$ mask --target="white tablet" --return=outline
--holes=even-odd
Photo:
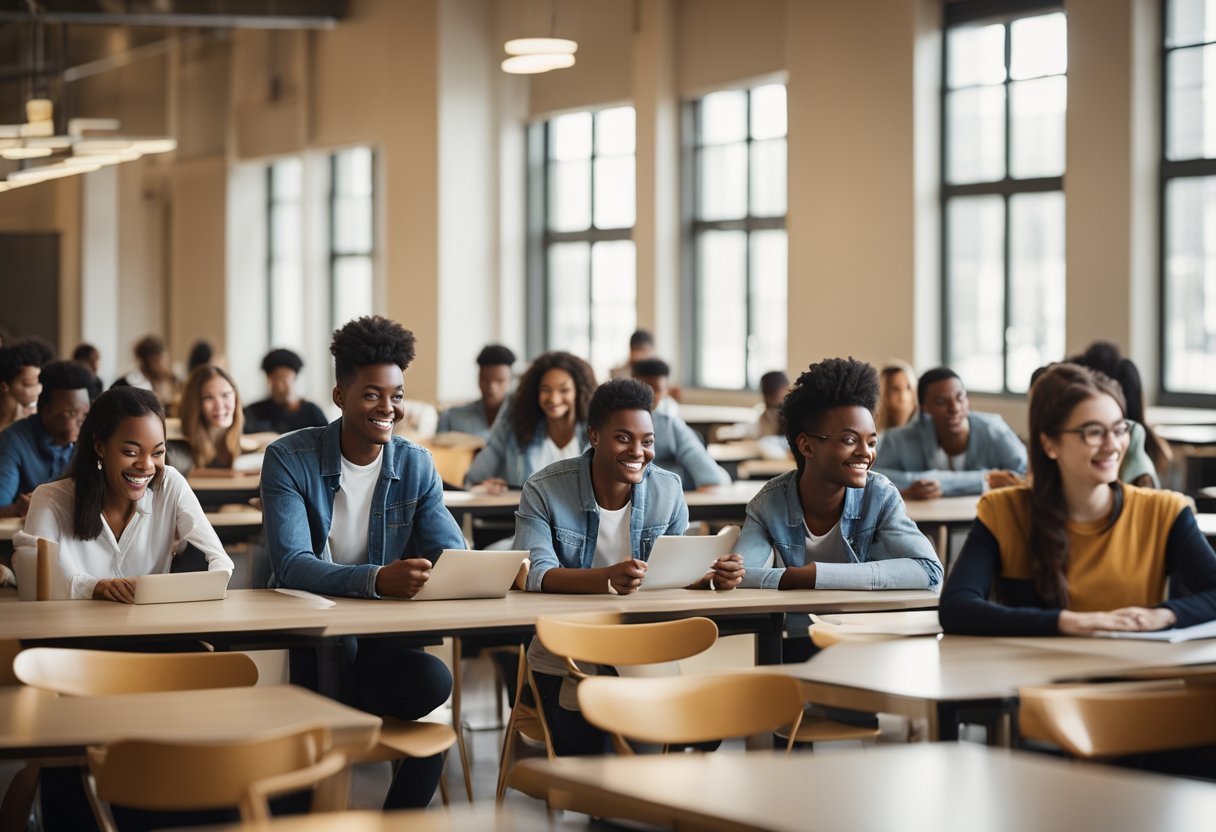
[[[641,586],[641,590],[686,587],[701,579],[710,569],[715,560],[734,552],[740,529],[736,526],[728,526],[720,534],[712,536],[661,536],[655,542],[647,561],[647,568]]]
[[[151,604],[219,600],[226,597],[226,590],[231,574],[223,569],[213,571],[154,574],[141,576],[135,579],[135,604]]]
[[[437,559],[427,582],[412,600],[435,600],[501,598],[510,590],[524,562],[530,553],[526,550],[444,550]]]

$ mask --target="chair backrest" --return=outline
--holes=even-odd
[[[606,731],[643,742],[670,744],[686,744],[769,732],[785,725],[798,724],[804,710],[798,681],[784,674],[740,673],[736,674],[644,678],[593,677],[580,682],[577,692],[581,714],[592,724]]]
[[[1109,757],[1216,744],[1216,680],[1209,676],[1192,679],[1168,679],[1119,683],[1038,686],[1020,689],[1019,730],[1023,737],[1049,741],[1075,756],[1086,758]]]
[[[18,685],[22,682],[16,675],[13,668],[15,658],[22,650],[21,644],[18,639],[0,639],[0,686]]]
[[[258,678],[257,667],[247,655],[240,653],[178,653],[152,654],[61,648],[30,648],[19,653],[13,663],[15,676],[27,685],[67,695],[91,696],[164,691],[209,689],[255,685]]]
[[[639,665],[678,661],[705,651],[717,641],[718,630],[714,622],[706,618],[693,618],[671,621],[637,624],[620,624],[618,616],[614,619],[605,617],[538,618],[535,631],[543,646],[555,655],[577,662],[611,665]]]
[[[121,741],[102,749],[90,749],[89,765],[96,782],[97,796],[119,806],[158,811],[219,808],[241,806],[244,821],[265,817],[266,799],[273,795],[307,788],[341,772],[346,766],[344,755],[330,750],[330,733],[326,727],[313,727],[232,742],[202,743],[180,743],[138,740]]]

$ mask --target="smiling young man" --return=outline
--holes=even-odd
[[[679,477],[651,464],[654,457],[653,396],[649,387],[631,378],[607,382],[596,390],[589,405],[588,432],[590,447],[580,457],[556,462],[533,475],[525,485],[516,517],[515,548],[529,550],[531,565],[526,587],[533,592],[633,594],[644,584],[647,558],[656,539],[662,535],[682,535],[688,526],[688,514]],[[604,753],[607,735],[587,723],[578,712],[572,684],[565,684],[564,666],[534,639],[527,655],[538,685],[555,749],[560,755]],[[736,554],[717,560],[698,588],[733,589],[743,577],[742,559]]]
[[[498,417],[509,409],[510,399],[511,368],[517,357],[508,347],[492,344],[483,348],[477,356],[479,399],[446,409],[440,414],[437,429],[438,433],[461,432],[487,439]]]
[[[917,392],[922,417],[907,425],[884,432],[879,444],[877,469],[897,485],[905,499],[921,499],[982,493],[986,490],[1018,484],[1027,471],[1027,448],[1000,415],[970,412],[967,394],[959,376],[952,370],[943,367],[930,370],[920,377]]]
[[[460,529],[442,502],[442,484],[428,451],[392,433],[404,413],[404,371],[414,357],[414,335],[395,322],[378,316],[354,319],[335,332],[331,346],[337,379],[332,398],[342,417],[323,428],[306,428],[278,439],[267,448],[260,482],[271,567],[271,584],[323,594],[368,598],[413,596],[427,581],[431,566],[442,550],[466,548]],[[405,639],[360,639],[355,657],[344,664],[344,698],[369,712],[411,720],[423,716],[446,701],[451,689],[451,676],[442,663]],[[427,806],[443,769],[441,754],[428,759],[405,759],[397,771],[384,804],[386,809]]]

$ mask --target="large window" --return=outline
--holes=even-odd
[[[268,286],[269,344],[300,350],[304,347],[305,293],[303,258],[303,165],[301,157],[289,157],[272,163],[268,168],[269,228],[267,253],[269,274]]]
[[[1163,239],[1162,356],[1162,389],[1180,404],[1190,397],[1207,404],[1216,393],[1216,2],[1200,0],[1165,0],[1164,117],[1162,180]]]
[[[694,131],[692,253],[692,329],[694,384],[715,388],[757,387],[762,374],[787,367],[786,306],[787,292],[786,191],[786,90],[782,84],[770,84],[749,89],[718,91],[705,96],[692,105]]]
[[[947,5],[943,98],[943,354],[971,390],[986,392],[1025,392],[1034,369],[1063,356],[1065,329],[1064,175],[1067,49],[1066,18],[1062,12],[1040,9],[994,18],[966,19],[969,3]]]
[[[543,325],[545,350],[565,350],[588,359],[601,378],[627,354],[629,336],[636,326],[636,254],[631,236],[635,218],[635,115],[632,106],[556,116],[539,131],[544,145],[543,184],[544,219],[543,246]]]
[[[374,155],[369,147],[354,147],[335,153],[331,158],[329,214],[330,224],[331,326],[337,328],[353,318],[370,314],[374,311],[374,246],[375,240],[373,190],[374,172]]]

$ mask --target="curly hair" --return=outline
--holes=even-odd
[[[634,378],[668,377],[670,374],[670,367],[666,362],[660,359],[647,359],[635,362],[631,365],[631,371]]]
[[[23,368],[28,366],[41,367],[39,352],[25,341],[19,339],[0,349],[0,382],[11,384],[16,377],[20,374]]]
[[[479,367],[496,366],[505,365],[509,367],[516,361],[516,356],[512,350],[505,346],[497,344],[486,345],[479,353],[475,361]]]
[[[239,391],[233,379],[223,369],[210,365],[206,365],[193,370],[186,383],[180,400],[181,428],[187,442],[194,465],[199,468],[205,468],[218,460],[221,466],[230,466],[241,453],[240,440],[243,430],[244,419]],[[224,434],[221,447],[216,447],[202,411],[203,386],[208,382],[217,377],[226,381],[232,388],[234,395],[234,408],[233,421]]]
[[[1034,383],[1030,391],[1029,420],[1029,459],[1032,485],[1031,490],[1030,549],[1035,590],[1042,598],[1063,608],[1068,606],[1068,589],[1066,575],[1069,557],[1069,544],[1066,526],[1068,518],[1059,463],[1048,457],[1041,439],[1042,435],[1057,436],[1077,405],[1086,400],[1104,394],[1114,399],[1122,412],[1126,413],[1124,398],[1118,383],[1098,371],[1073,363],[1057,363],[1049,366]]]
[[[521,378],[508,416],[512,432],[521,446],[527,446],[545,418],[539,403],[540,382],[548,371],[556,369],[566,371],[573,379],[576,389],[575,412],[575,422],[586,422],[591,398],[596,386],[594,372],[587,362],[571,353],[558,351],[543,354],[536,359]]]
[[[850,358],[828,358],[811,366],[800,375],[783,402],[781,415],[787,441],[796,461],[799,473],[803,470],[805,460],[797,446],[797,439],[802,433],[815,433],[825,412],[838,407],[862,407],[873,413],[877,405],[879,388],[877,371],[872,365]]]
[[[280,348],[269,351],[261,362],[261,369],[264,374],[268,375],[274,370],[281,367],[287,368],[298,374],[304,366],[302,358],[291,349]]]
[[[37,403],[40,410],[45,409],[49,404],[51,396],[56,390],[83,390],[88,391],[93,382],[94,377],[90,371],[80,364],[72,361],[53,361],[42,367],[40,374],[42,390],[38,397]]]
[[[619,379],[606,382],[596,389],[590,400],[587,419],[588,426],[600,430],[611,414],[620,410],[644,410],[649,412],[653,407],[653,391],[649,386],[635,379]]]
[[[415,335],[395,321],[379,316],[364,316],[350,321],[333,333],[330,351],[335,361],[335,377],[340,384],[349,382],[359,367],[381,364],[394,364],[404,371],[415,357]]]

